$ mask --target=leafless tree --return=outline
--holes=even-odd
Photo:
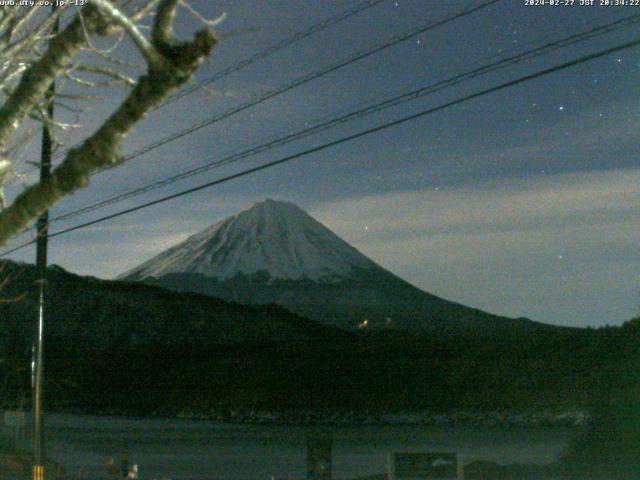
[[[30,183],[8,206],[0,195],[0,245],[29,225],[38,216],[66,195],[86,186],[92,173],[122,163],[123,157],[120,151],[123,140],[143,117],[179,86],[190,79],[200,63],[209,55],[217,40],[211,28],[216,22],[203,19],[181,0],[89,0],[82,7],[73,6],[68,2],[53,11],[50,6],[0,6],[0,188],[15,172],[15,151],[27,124],[33,125],[43,122],[54,136],[73,125],[49,121],[46,113],[48,102],[55,101],[56,107],[77,113],[81,125],[87,100],[101,89],[114,84],[125,84],[130,88],[122,101],[98,128],[86,134],[77,146],[68,150],[54,169],[50,181]],[[204,24],[188,42],[174,38],[173,28],[177,13],[182,6]],[[83,94],[56,95],[54,99],[47,93],[53,80],[71,82],[78,88],[90,89]],[[119,43],[131,44],[142,60],[141,69],[134,69],[130,63],[113,53],[124,47]],[[114,47],[102,48],[95,45],[105,43],[104,38],[112,38]],[[54,33],[53,26],[57,20],[61,23],[59,31]]]

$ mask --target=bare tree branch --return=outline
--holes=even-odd
[[[185,42],[174,39],[172,34],[177,0],[160,0],[152,30],[151,42],[141,43],[135,42],[148,62],[147,72],[138,79],[130,93],[123,102],[98,130],[79,146],[69,151],[63,161],[53,172],[49,180],[27,187],[6,210],[0,211],[0,246],[10,237],[24,229],[29,223],[63,197],[87,185],[92,172],[118,164],[123,160],[120,151],[122,140],[144,116],[174,90],[190,78],[198,66],[210,53],[217,40],[210,28],[196,32],[194,40]],[[55,37],[41,59],[26,71],[16,89],[0,111],[0,146],[4,146],[6,140],[17,128],[19,124],[43,98],[47,87],[55,77],[65,71],[73,56],[85,42],[84,31],[81,21],[77,16],[65,30]],[[91,31],[114,33],[116,28],[124,28],[135,40],[130,23],[122,20],[118,15],[124,15],[121,10],[107,8],[102,0],[94,0],[95,9],[85,9],[85,23],[90,22]],[[145,54],[144,49],[151,49],[155,55]],[[136,28],[135,35],[141,34]]]
[[[135,44],[150,65],[158,65],[162,60],[159,54],[155,50],[151,44],[147,39],[140,31],[133,21],[117,8],[114,4],[107,0],[92,0],[94,4],[100,11],[111,19],[115,23],[122,27],[132,39]],[[158,24],[159,16],[158,12],[156,22]]]
[[[178,2],[178,0],[162,0],[158,8],[155,21],[152,28],[152,40],[155,46],[171,43],[173,33],[173,25],[176,13]]]
[[[45,97],[45,93],[56,76],[61,73],[85,41],[84,29],[80,20],[77,16],[61,33],[51,40],[49,47],[41,59],[27,69],[23,75],[17,87],[0,109],[0,152],[4,149],[11,135],[17,130],[21,123],[35,105]],[[95,26],[100,19],[95,9],[85,7],[86,11],[91,13],[89,21]]]

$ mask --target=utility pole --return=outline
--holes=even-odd
[[[33,443],[32,480],[44,480],[44,458],[43,393],[43,339],[44,329],[48,237],[48,229],[49,217],[47,209],[37,220],[36,267],[37,282],[38,308],[34,342],[32,363],[33,373],[32,388],[33,392],[32,403],[33,427],[32,437]],[[40,173],[40,181],[43,185],[50,181],[53,140],[51,132],[54,110],[55,82],[52,82],[46,94],[46,117],[43,121],[42,134]],[[53,35],[57,34],[59,29],[59,22],[56,17],[53,29]],[[52,14],[56,14],[56,7],[52,6]]]

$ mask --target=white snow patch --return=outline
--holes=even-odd
[[[248,275],[264,271],[273,279],[284,279],[297,280],[305,278],[316,281],[327,280],[347,276],[353,268],[379,268],[376,264],[314,219],[303,210],[292,203],[267,200],[254,205],[249,209],[219,222],[160,254],[138,267],[124,274],[122,278],[136,278],[159,277],[173,273],[197,273],[222,280],[230,278],[240,273]]]

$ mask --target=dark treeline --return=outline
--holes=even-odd
[[[95,352],[77,347],[71,354],[66,348],[50,349],[47,359],[50,399],[56,408],[80,408],[89,411],[114,411],[133,414],[157,413],[170,415],[180,411],[201,413],[222,408],[290,409],[423,410],[446,412],[463,409],[482,410],[524,410],[597,409],[612,393],[628,389],[629,376],[615,373],[632,370],[632,359],[624,353],[637,345],[638,335],[626,336],[619,330],[571,334],[567,338],[501,339],[476,341],[472,339],[408,341],[338,341],[331,345],[318,341],[282,345],[258,343],[224,347],[220,346],[170,350],[151,346],[133,351],[114,347]]]
[[[629,322],[623,327],[592,329],[546,329],[527,335],[473,336],[443,334],[426,337],[411,337],[395,331],[345,332],[300,318],[276,306],[251,307],[225,302],[199,295],[174,293],[150,286],[107,281],[73,275],[54,267],[50,272],[46,337],[46,380],[48,408],[64,411],[105,412],[141,415],[172,415],[182,412],[204,413],[227,408],[284,409],[309,409],[426,410],[445,412],[463,409],[506,411],[573,409],[597,410],[616,392],[625,392],[638,382],[640,321]],[[0,304],[0,343],[2,402],[9,407],[28,397],[30,340],[36,305],[30,292],[34,281],[32,268],[7,262],[3,274],[13,277],[1,294],[12,301]]]

